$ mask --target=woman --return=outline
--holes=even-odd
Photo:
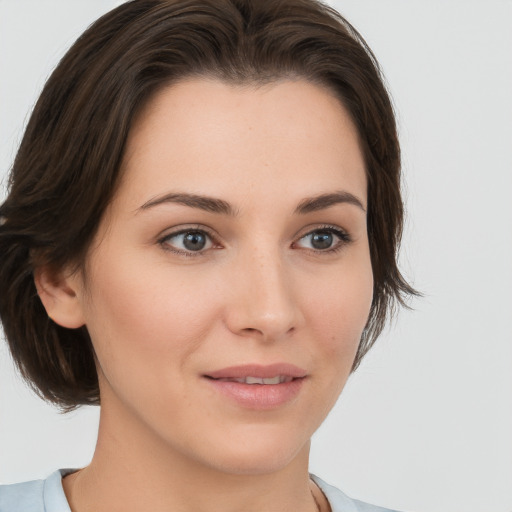
[[[351,499],[308,473],[309,440],[334,404],[350,372],[356,368],[384,326],[390,308],[413,292],[395,264],[403,217],[400,194],[399,151],[392,108],[373,55],[355,30],[339,14],[311,0],[255,1],[246,0],[136,0],[122,5],[98,20],[70,49],[47,83],[34,110],[13,167],[9,195],[0,209],[1,285],[0,314],[11,351],[23,375],[44,398],[66,409],[102,402],[98,444],[91,465],[78,471],[60,470],[45,480],[1,488],[0,511],[107,510],[286,510],[301,511],[384,510]]]

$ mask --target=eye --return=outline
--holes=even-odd
[[[320,228],[310,232],[300,238],[296,245],[300,247],[319,252],[332,252],[341,249],[346,243],[350,242],[350,238],[348,234],[338,228],[328,227]]]
[[[211,236],[203,230],[195,229],[189,229],[169,234],[159,240],[159,243],[167,250],[181,254],[188,255],[199,254],[206,251],[214,246]]]

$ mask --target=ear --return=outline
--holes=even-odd
[[[42,266],[35,269],[34,274],[34,278],[36,289],[49,317],[60,326],[68,328],[79,328],[85,324],[82,305],[80,299],[82,287],[79,274],[62,271],[56,271],[47,266]]]

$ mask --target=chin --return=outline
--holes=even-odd
[[[257,424],[253,429],[246,429],[246,432],[233,435],[226,433],[224,438],[217,443],[215,453],[210,451],[208,465],[221,472],[236,475],[261,475],[279,472],[300,459],[307,464],[309,454],[310,440],[296,437],[290,432],[285,432],[280,435]]]
[[[273,474],[282,471],[293,463],[302,450],[300,450],[296,453],[275,453],[271,454],[265,453],[250,453],[234,454],[215,461],[215,469],[224,473],[235,475],[260,475]]]

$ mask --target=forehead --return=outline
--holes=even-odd
[[[162,90],[152,98],[136,120],[129,135],[123,166],[123,177],[121,189],[130,187],[133,201],[144,201],[152,194],[160,194],[168,188],[215,195],[221,197],[237,192],[268,195],[271,189],[301,194],[308,188],[311,195],[328,192],[341,187],[359,195],[366,202],[366,175],[357,130],[342,103],[327,89],[303,80],[274,82],[263,86],[228,84],[219,80],[193,79],[177,83]]]

